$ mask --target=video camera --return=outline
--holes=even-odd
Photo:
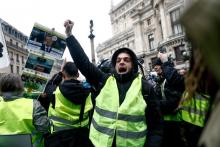
[[[168,54],[168,61],[170,64],[170,65],[174,66],[174,62],[175,58],[173,58],[171,54]],[[162,54],[167,53],[166,48],[164,47],[160,47],[159,49],[158,47],[158,52],[162,53],[164,53]]]

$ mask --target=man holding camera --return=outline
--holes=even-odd
[[[153,63],[153,67],[158,76],[157,85],[156,83],[155,90],[157,95],[160,99],[160,107],[164,120],[164,134],[162,143],[162,147],[185,147],[185,143],[183,138],[182,136],[180,124],[181,119],[178,115],[178,111],[177,110],[181,96],[185,88],[184,87],[184,77],[178,73],[178,72],[174,67],[172,60],[168,57],[167,53],[163,53],[159,52],[157,60]]]

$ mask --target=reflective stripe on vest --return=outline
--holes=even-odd
[[[205,122],[205,118],[207,114],[209,106],[209,102],[210,96],[204,94],[200,94],[196,93],[194,97],[194,98],[191,99],[187,101],[184,101],[182,105],[181,110],[182,119],[187,122],[202,127],[204,127]],[[186,96],[186,93],[185,94]]]
[[[145,140],[146,140],[147,128],[145,114],[145,110],[147,106],[146,102],[143,98],[142,93],[142,77],[140,74],[132,83],[126,94],[126,96],[122,104],[119,107],[119,97],[118,90],[115,77],[111,76],[107,79],[106,83],[99,94],[96,99],[96,105],[94,113],[90,130],[90,139],[96,147],[103,147],[112,146],[114,136],[116,136],[116,146],[144,146]]]
[[[79,117],[80,115],[81,105],[76,105],[74,104],[63,96],[59,89],[59,87],[58,86],[55,92],[55,109],[54,107],[53,109],[51,104],[48,113],[50,119],[52,120],[53,124],[53,128],[52,133],[56,131],[64,130],[69,129],[80,127],[87,127],[89,122],[88,113],[92,108],[91,96],[89,95],[86,100],[85,105],[84,113],[83,115],[83,119],[80,123]]]
[[[24,134],[28,134],[32,136],[32,142],[34,146],[42,146],[41,142],[42,140],[42,134],[38,133],[36,133],[36,130],[33,124],[33,99],[21,98],[5,101],[4,100],[1,96],[0,98],[0,107],[1,117],[0,115],[1,120],[0,125],[0,135],[5,135]]]

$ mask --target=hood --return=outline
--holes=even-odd
[[[62,84],[61,83],[59,87],[61,92],[66,99],[67,97],[67,99],[75,104],[82,104],[82,102],[84,102],[88,96],[90,92],[90,89],[86,89],[84,88],[82,83],[80,81],[71,79],[72,80],[65,80]]]
[[[121,48],[117,50],[117,52],[116,50],[112,56],[111,63],[113,68],[115,68],[117,56],[121,53],[126,53],[130,55],[131,57],[131,59],[133,63],[133,68],[132,73],[137,73],[138,71],[138,62],[137,57],[133,51],[131,49],[127,48]]]

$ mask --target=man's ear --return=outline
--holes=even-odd
[[[66,75],[64,71],[62,71],[62,78],[65,79],[66,77]]]

